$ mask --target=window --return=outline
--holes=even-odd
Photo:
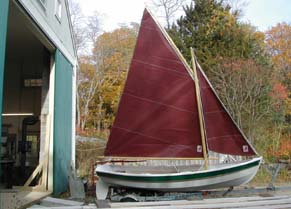
[[[26,139],[27,145],[27,152],[30,152],[36,155],[37,157],[38,153],[38,136],[36,135],[27,135]]]
[[[59,21],[61,21],[62,13],[62,4],[61,0],[56,0],[56,11],[55,15]]]

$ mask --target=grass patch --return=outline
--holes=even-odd
[[[89,180],[93,179],[94,171],[94,166],[98,158],[98,157],[103,156],[105,147],[107,140],[101,141],[103,140],[98,140],[94,141],[87,141],[77,142],[76,147],[76,160],[77,174],[82,178]]]
[[[253,179],[249,184],[252,186],[268,186],[271,182],[272,178],[272,174],[271,174],[262,166],[261,166],[258,171],[256,175]],[[291,180],[291,171],[287,168],[282,168],[279,172],[273,184],[278,185],[286,184],[290,184]],[[274,170],[273,174],[275,172]]]

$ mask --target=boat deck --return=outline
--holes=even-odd
[[[177,165],[172,164],[168,165],[162,165],[164,164],[158,165],[130,165],[132,164],[125,165],[127,164],[121,165],[115,164],[109,166],[110,170],[114,172],[123,173],[140,174],[144,173],[155,174],[165,174],[187,172],[192,172],[205,170],[203,164],[197,164]],[[238,164],[245,161],[241,161],[236,163],[220,164],[216,164],[210,165],[209,169],[216,169],[222,167],[226,165],[229,166],[233,165]]]
[[[129,166],[124,166],[114,165],[113,167],[112,165],[112,170],[116,172],[124,173],[128,173],[137,174],[142,173],[161,174],[176,173],[188,171],[199,171],[197,170],[201,169],[201,165],[182,166],[133,166],[127,165]]]

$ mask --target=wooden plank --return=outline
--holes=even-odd
[[[51,194],[48,192],[40,192],[22,191],[16,191],[12,192],[0,192],[0,203],[1,209],[23,209],[37,202],[41,199],[46,197]]]
[[[17,204],[17,208],[22,209],[23,209],[31,205],[36,203],[40,200],[50,195],[52,193],[48,192],[36,192],[22,191],[18,193],[17,192],[16,198]]]
[[[97,207],[95,206],[90,205],[86,206],[68,206],[52,207],[44,207],[47,209],[97,209]],[[34,206],[34,208],[31,207],[29,208],[26,209],[45,209],[41,207],[38,207]]]
[[[34,205],[30,207],[28,208],[30,209],[47,209],[47,207],[39,205]]]
[[[109,203],[109,205],[113,208],[124,207],[128,207],[143,206],[147,206],[164,205],[168,205],[175,204],[180,205],[189,203],[189,201],[187,200],[177,200],[173,201],[163,201],[139,202],[125,202]]]
[[[62,199],[49,197],[47,197],[42,200],[41,200],[40,204],[43,206],[49,206],[47,207],[58,206],[81,206],[85,204],[83,202],[79,202],[75,201]]]
[[[33,191],[37,192],[37,191],[41,192],[45,192],[47,191],[42,185],[38,185],[36,186],[30,187],[26,186],[28,187],[24,186],[13,186],[14,189],[25,191]]]
[[[71,172],[69,174],[69,189],[71,198],[80,199],[84,199],[85,197],[85,192],[84,185],[81,179],[76,176],[75,170],[71,170]]]
[[[0,194],[0,209],[12,209],[16,208],[14,206],[16,205],[16,201],[15,197],[17,192],[13,191],[13,192],[6,191],[8,192],[1,191]]]
[[[172,201],[150,202],[145,202],[123,203],[123,207],[119,207],[120,209],[124,208],[139,209],[174,209],[179,208],[183,209],[194,208],[242,208],[240,207],[251,209],[257,209],[262,208],[266,209],[283,208],[291,208],[291,201],[290,196],[286,196],[264,197],[257,196],[253,197],[249,197],[229,198],[207,199],[203,200],[193,201],[188,201],[184,200],[180,201]],[[52,209],[96,209],[97,207],[93,205],[88,206],[70,206],[50,207],[46,207],[47,209],[51,208]],[[34,209],[42,209],[42,207],[33,206]],[[190,203],[191,204],[182,205],[186,203]],[[167,205],[158,205],[160,204],[169,204]],[[152,205],[145,205],[150,203]],[[129,207],[130,204],[133,207]],[[117,206],[117,203],[114,205]]]
[[[189,201],[190,203],[188,204],[201,204],[206,202],[207,203],[214,203],[212,204],[220,203],[224,203],[241,202],[245,202],[258,201],[275,200],[289,199],[291,197],[286,195],[287,196],[283,196],[267,197],[256,196],[246,197],[242,197],[222,198],[218,198],[208,199],[193,201]]]
[[[47,189],[48,187],[48,173],[49,155],[50,137],[50,116],[48,113],[46,120],[46,134],[45,141],[44,158],[43,166],[42,179],[42,186]]]
[[[43,167],[43,163],[40,163],[33,172],[29,178],[24,185],[24,187],[28,187],[33,180],[36,176],[38,174],[42,171]]]
[[[53,191],[53,149],[54,143],[53,139],[54,127],[54,102],[55,82],[55,63],[54,56],[51,55],[50,65],[51,69],[50,71],[49,88],[49,115],[51,116],[50,119],[50,137],[49,152],[49,156],[48,175],[48,191]]]
[[[284,205],[291,204],[291,200],[289,196],[289,198],[280,199],[264,200],[264,198],[261,199],[263,200],[257,201],[246,201],[238,202],[238,201],[215,203],[208,203],[207,200],[203,203],[199,203],[197,204],[193,203],[189,205],[179,205],[155,206],[151,206],[135,207],[137,206],[130,207],[132,209],[139,208],[146,209],[150,209],[154,208],[159,209],[169,209],[182,208],[180,209],[186,208],[184,209],[193,208],[225,208],[246,207],[257,207],[262,208],[266,206],[276,206],[278,207],[276,208],[281,208],[277,206]],[[130,208],[127,206],[128,207],[119,207],[120,209],[125,208]],[[238,200],[241,198],[234,198],[234,200]]]
[[[257,196],[248,197],[244,197],[236,198],[238,197],[228,198],[218,198],[199,200],[190,201],[186,200],[164,201],[144,202],[133,202],[119,203],[121,202],[115,203],[110,203],[111,208],[126,207],[145,206],[157,205],[157,204],[162,206],[163,205],[191,205],[209,203],[227,203],[236,202],[255,201],[270,200],[287,199],[291,197],[286,195],[286,196],[265,197]]]
[[[286,208],[290,209],[291,208],[291,204],[282,204],[278,205],[274,205],[268,206],[270,205],[255,207],[242,207],[245,209],[263,209],[261,208],[268,209],[279,209],[277,208],[284,209],[288,209]]]

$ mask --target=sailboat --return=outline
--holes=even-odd
[[[117,113],[104,154],[107,160],[96,166],[96,173],[99,178],[96,187],[97,199],[106,199],[108,187],[122,187],[161,191],[194,191],[233,187],[249,182],[256,174],[262,160],[253,147],[231,117],[219,98],[196,59],[192,49],[192,69],[187,63],[165,30],[158,23],[149,10],[145,9],[143,15],[135,48],[123,93],[121,97]],[[241,160],[230,163],[212,164],[209,155],[210,151],[227,155],[242,156]],[[136,162],[155,161],[161,162],[170,160],[179,162],[166,165],[156,164],[151,165]],[[182,165],[181,162],[190,160],[203,162],[199,167],[199,164]]]

